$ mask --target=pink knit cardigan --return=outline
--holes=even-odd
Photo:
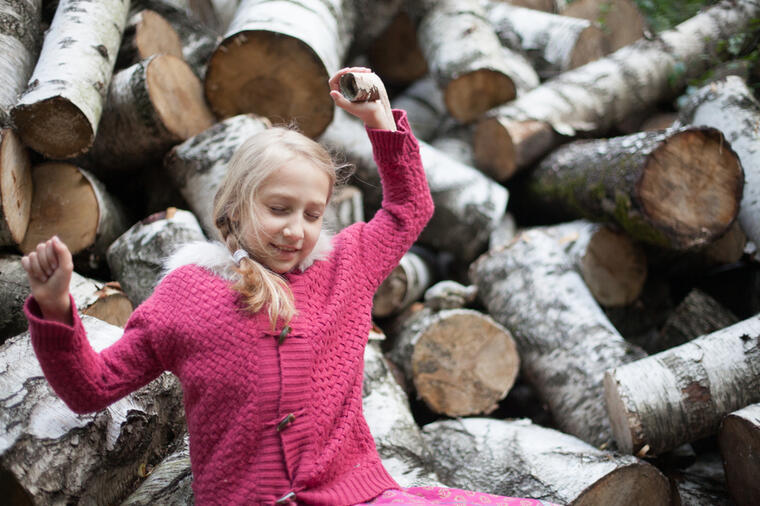
[[[120,340],[98,354],[90,346],[75,309],[73,327],[42,319],[36,301],[29,299],[25,307],[35,351],[51,387],[77,413],[97,411],[147,383],[167,369],[179,377],[182,385],[189,432],[194,494],[197,504],[272,504],[282,495],[300,504],[354,504],[371,499],[385,490],[399,486],[383,467],[362,412],[363,352],[371,325],[372,294],[417,237],[433,213],[433,205],[419,156],[419,148],[402,111],[394,111],[399,131],[368,130],[383,183],[383,206],[370,222],[355,224],[334,237],[331,254],[305,270],[286,274],[295,298],[298,315],[291,323],[292,330],[281,339],[281,327],[271,332],[264,314],[251,315],[241,310],[240,296],[230,288],[230,282],[195,264],[174,269],[157,287],[152,296],[135,310]],[[273,491],[271,483],[283,483],[285,490]]]

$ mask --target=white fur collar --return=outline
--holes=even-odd
[[[237,281],[239,276],[231,253],[224,244],[218,241],[195,241],[182,245],[176,250],[164,261],[163,272],[164,276],[179,267],[191,264],[200,266],[229,281]],[[300,263],[296,269],[302,272],[312,265],[315,261],[327,258],[332,249],[332,234],[324,229],[320,234],[317,243],[309,256]]]

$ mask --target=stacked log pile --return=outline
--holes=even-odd
[[[274,124],[291,123],[354,166],[348,184],[335,191],[324,223],[334,232],[373,215],[381,203],[380,180],[363,126],[332,105],[326,79],[340,67],[367,60],[388,86],[392,105],[405,109],[418,139],[436,213],[416,243],[375,294],[373,314],[377,326],[365,355],[364,412],[386,467],[402,486],[442,485],[566,504],[753,504],[758,494],[760,431],[760,64],[735,63],[738,56],[757,57],[760,0],[724,0],[669,29],[653,34],[632,0],[385,0],[59,0],[0,0],[0,370],[0,494],[15,504],[50,504],[76,501],[115,504],[192,504],[192,480],[179,384],[168,375],[99,413],[77,417],[54,395],[38,370],[20,307],[30,291],[18,259],[40,241],[57,233],[73,252],[76,272],[71,290],[95,348],[106,347],[163,276],[163,260],[183,243],[219,239],[211,215],[211,201],[237,145]]]

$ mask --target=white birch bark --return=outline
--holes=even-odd
[[[13,110],[13,119],[25,144],[48,157],[57,159],[74,157],[87,151],[94,140],[116,59],[129,8],[129,0],[103,0],[95,2],[84,0],[61,0],[46,35],[40,55],[26,90]]]
[[[433,278],[432,269],[423,258],[412,251],[408,251],[401,259],[399,263],[378,288],[373,298],[372,315],[376,318],[385,318],[400,313],[421,297],[427,288],[432,284]]]
[[[435,81],[429,75],[418,80],[393,99],[391,103],[393,108],[405,110],[411,127],[417,139],[429,142],[435,138],[441,127],[442,122],[448,115],[441,91]]]
[[[631,453],[661,454],[684,443],[717,433],[722,416],[760,400],[760,316],[755,316],[722,330],[702,336],[682,345],[620,367],[612,368],[605,375],[604,382],[606,403],[615,438],[621,451]]]
[[[553,237],[534,229],[522,233],[509,246],[483,255],[470,268],[470,279],[478,286],[479,296],[493,318],[510,330],[517,344],[521,362],[521,371],[550,409],[559,429],[574,435],[593,445],[609,445],[612,441],[612,433],[603,402],[603,377],[606,370],[642,357],[644,353],[636,347],[626,342],[609,321],[594,299],[570,258]]]
[[[593,506],[607,504],[631,506],[645,504],[669,504],[670,486],[666,478],[653,466],[638,459],[601,450],[565,433],[536,425],[525,419],[507,421],[487,418],[465,418],[435,422],[424,426],[422,432],[434,458],[433,464],[444,482],[453,487],[512,497],[521,497],[574,506]]]
[[[14,130],[9,128],[0,131],[0,246],[16,246],[22,242],[29,223],[33,193],[33,188],[31,172],[31,164],[28,152],[19,139]]]
[[[743,230],[755,244],[760,244],[760,104],[741,77],[729,76],[724,79],[704,86],[690,97],[689,101],[682,107],[679,116],[679,122],[686,124],[710,126],[721,130],[738,156],[744,169],[745,183],[738,218]]]
[[[42,0],[1,0],[0,5],[0,127],[7,127],[10,123],[10,110],[16,103],[20,94],[24,91],[37,59],[40,49],[42,34],[40,23],[41,8]]]
[[[0,349],[0,391],[4,392],[0,407],[0,468],[13,489],[20,490],[38,504],[113,504],[128,494],[139,480],[138,471],[141,464],[154,464],[162,455],[174,434],[180,433],[184,422],[181,388],[176,378],[167,373],[145,387],[94,414],[80,415],[73,413],[53,391],[45,379],[32,349],[29,333],[24,333],[7,341]],[[123,330],[86,315],[82,320],[93,348],[99,351],[121,338]]]
[[[760,404],[753,404],[727,415],[723,420],[719,434],[719,443],[725,472],[726,484],[731,496],[738,506],[748,506],[754,503],[760,495],[760,483],[757,479],[760,474],[760,427]]]

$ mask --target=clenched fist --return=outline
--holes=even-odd
[[[71,325],[73,322],[71,316],[71,305],[69,295],[69,287],[73,270],[72,256],[68,248],[58,237],[54,237],[45,242],[38,244],[35,250],[22,258],[21,263],[27,273],[31,289],[31,293],[37,302],[44,317],[48,319]]]

